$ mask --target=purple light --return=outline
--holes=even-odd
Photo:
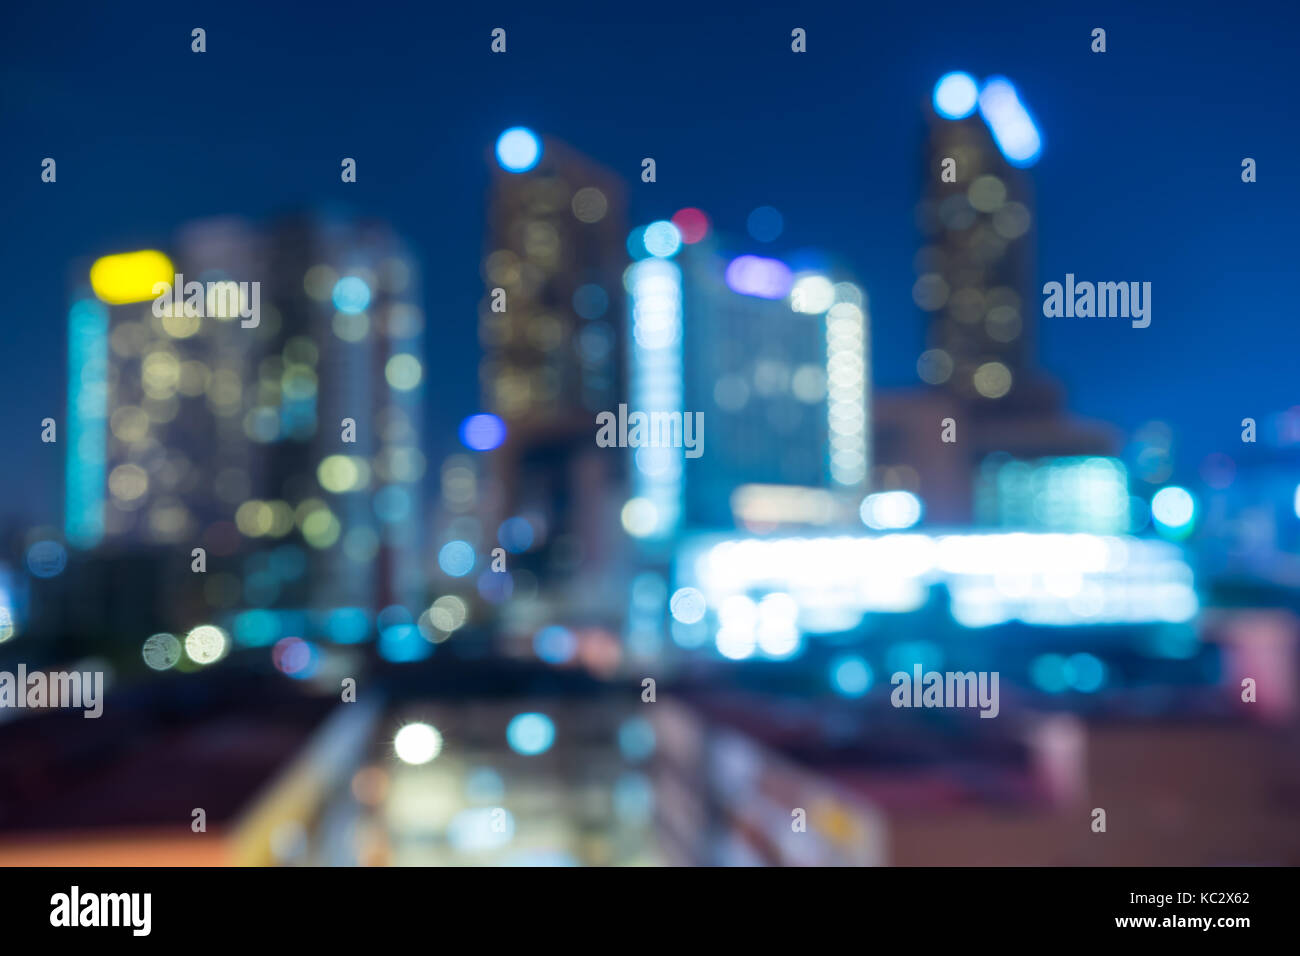
[[[491,414],[478,414],[467,417],[460,426],[460,437],[463,444],[471,450],[484,451],[495,449],[503,443],[506,437],[506,425],[500,418]]]
[[[793,285],[793,276],[789,267],[779,260],[749,255],[745,255],[732,260],[725,271],[725,281],[734,292],[769,299],[781,299],[788,295]]]

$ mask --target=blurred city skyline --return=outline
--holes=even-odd
[[[1300,401],[1293,387],[1294,124],[1288,121],[1290,6],[1180,7],[1177,18],[1109,5],[1074,14],[1017,3],[924,8],[891,3],[882,8],[407,11],[375,4],[360,11],[26,11],[3,41],[6,210],[2,427],[17,453],[0,489],[0,861],[311,865],[1269,865],[1300,860],[1294,743],[1300,704]],[[1078,279],[1112,317],[1044,314],[1043,284]],[[208,294],[194,311],[156,300],[181,274]]]
[[[185,21],[144,8],[130,20],[95,11],[54,27],[58,7],[21,12],[5,46],[6,176],[10,229],[5,233],[7,279],[0,297],[8,334],[0,371],[9,386],[0,426],[35,450],[2,479],[4,514],[59,525],[62,453],[39,454],[38,422],[63,417],[68,272],[76,260],[137,248],[167,247],[180,225],[214,215],[239,215],[263,222],[290,208],[335,208],[388,221],[412,246],[425,279],[426,449],[435,461],[456,448],[456,422],[481,409],[475,365],[462,356],[479,353],[477,319],[492,143],[502,129],[520,123],[567,142],[626,180],[632,224],[666,217],[684,206],[702,207],[720,229],[738,236],[751,209],[772,205],[784,214],[784,234],[743,252],[822,250],[859,278],[871,301],[872,382],[883,387],[914,384],[927,323],[911,296],[928,98],[936,77],[952,69],[1012,77],[1045,133],[1044,159],[1030,173],[1037,206],[1037,284],[1066,274],[1150,281],[1155,291],[1150,329],[1104,320],[1039,320],[1038,362],[1067,386],[1071,411],[1133,431],[1151,419],[1173,425],[1180,452],[1172,478],[1192,481],[1204,455],[1232,447],[1244,416],[1261,421],[1297,402],[1282,371],[1291,341],[1288,241],[1300,204],[1282,165],[1294,153],[1295,125],[1286,123],[1285,60],[1257,56],[1285,34],[1270,11],[1295,21],[1289,7],[1180,8],[1180,24],[1116,7],[1080,14],[1044,13],[1028,5],[954,9],[932,37],[934,13],[899,5],[880,11],[745,11],[744,17],[693,12],[689,29],[669,11],[591,11],[564,19],[507,11],[485,17],[377,10],[355,22],[309,21],[275,10],[205,12]],[[190,53],[185,38],[193,25],[207,29],[209,51],[181,85],[165,81]],[[809,32],[809,55],[789,56],[789,31],[799,25]],[[1111,39],[1105,57],[1088,52],[1091,27],[1104,25]],[[506,56],[488,53],[489,31],[499,25],[509,32]],[[60,163],[57,184],[40,183],[39,162],[48,155]],[[1248,155],[1259,163],[1259,183],[1242,184],[1239,163]],[[358,183],[339,182],[339,161],[357,158]],[[640,161],[657,160],[657,183],[639,182]],[[1035,24],[1032,50],[1019,27]]]

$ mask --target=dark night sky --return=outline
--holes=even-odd
[[[924,321],[910,299],[925,104],[936,77],[951,69],[1010,76],[1041,124],[1047,148],[1036,169],[1040,279],[1151,280],[1153,325],[1137,331],[1121,320],[1041,320],[1042,364],[1065,381],[1074,411],[1131,428],[1154,417],[1172,423],[1182,444],[1184,476],[1208,452],[1236,444],[1241,420],[1300,403],[1300,333],[1296,332],[1297,232],[1300,216],[1295,60],[1300,8],[1294,3],[913,3],[745,5],[635,3],[506,5],[449,13],[442,4],[191,4],[36,4],[10,11],[0,42],[0,205],[4,223],[0,318],[0,428],[9,456],[0,475],[0,513],[59,522],[63,449],[39,443],[39,419],[64,415],[67,269],[74,258],[167,244],[176,226],[196,217],[233,213],[261,218],[300,204],[337,203],[391,220],[420,253],[427,293],[430,452],[450,450],[457,420],[476,409],[476,319],[488,151],[500,129],[520,123],[566,140],[632,181],[633,221],[661,218],[687,204],[703,207],[725,231],[742,234],[749,209],[771,203],[785,214],[786,234],[771,248],[823,247],[853,271],[871,295],[873,374],[884,385],[913,383]],[[509,30],[509,53],[489,54],[489,32],[498,25]],[[1092,55],[1088,36],[1095,25],[1107,28],[1109,53]],[[359,159],[359,183],[338,180],[343,155]],[[1259,183],[1240,183],[1240,162],[1247,155],[1259,163]],[[206,27],[209,53],[191,54],[189,30]],[[658,183],[637,181],[643,156],[657,158]],[[808,30],[808,54],[790,53],[790,29]],[[40,183],[40,160],[57,159],[58,183]]]

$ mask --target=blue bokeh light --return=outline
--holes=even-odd
[[[530,129],[521,126],[510,128],[504,131],[497,140],[495,150],[498,162],[503,169],[513,173],[523,173],[535,167],[540,160],[542,153],[542,145],[538,136]]]
[[[626,242],[626,246],[630,257],[636,260],[641,260],[650,256],[645,241],[647,226],[638,226],[631,231]]]
[[[958,120],[968,117],[975,111],[978,101],[978,88],[975,80],[968,72],[954,71],[943,75],[936,84],[933,93],[933,104],[936,112],[945,119]]]
[[[443,572],[453,577],[462,577],[471,571],[475,562],[475,555],[474,550],[470,544],[461,540],[456,540],[446,543],[439,552],[438,563]]]
[[[1106,669],[1104,663],[1093,654],[1082,652],[1071,655],[1066,661],[1065,676],[1072,689],[1085,693],[1094,693],[1102,687],[1106,678]]]
[[[495,449],[505,441],[507,430],[504,421],[494,414],[476,414],[468,417],[461,422],[459,433],[461,442],[469,449],[477,451],[486,451]]]
[[[831,683],[836,692],[844,697],[857,698],[864,696],[873,684],[873,673],[867,662],[859,655],[844,655],[832,660],[830,672]]]
[[[511,720],[507,728],[506,735],[509,746],[517,753],[527,756],[538,755],[545,752],[552,746],[555,736],[554,722],[544,714],[535,712],[520,713]]]
[[[35,542],[28,550],[26,556],[26,562],[31,573],[35,576],[41,578],[51,578],[57,576],[65,569],[67,562],[67,551],[61,543],[53,540],[44,540]]]
[[[332,300],[335,307],[341,312],[348,314],[359,314],[367,308],[371,299],[371,290],[364,280],[356,276],[344,276],[337,281],[332,292]]]
[[[996,76],[987,81],[978,98],[980,113],[988,126],[999,149],[1010,165],[1020,168],[1032,166],[1040,157],[1042,149],[1042,138],[1037,126],[1022,102],[1013,84],[1004,77]]]
[[[406,487],[399,485],[387,485],[375,493],[372,504],[376,515],[381,521],[387,524],[395,524],[405,521],[410,517],[413,506],[411,493]]]
[[[1191,493],[1184,488],[1176,486],[1169,486],[1159,490],[1152,499],[1151,506],[1152,515],[1157,524],[1171,530],[1180,530],[1191,527],[1195,514],[1195,500]]]
[[[540,659],[552,664],[564,664],[570,662],[576,654],[578,644],[576,636],[567,628],[557,625],[542,628],[534,637],[534,651]]]
[[[652,724],[644,718],[634,717],[623,721],[618,730],[618,743],[620,751],[625,759],[631,762],[641,762],[649,758],[654,752],[656,745],[656,735]]]
[[[532,547],[535,540],[535,533],[531,523],[525,518],[521,516],[515,516],[505,520],[498,529],[498,539],[501,545],[509,552],[515,554],[524,553]]]
[[[662,220],[651,223],[646,227],[643,237],[643,241],[646,251],[651,255],[658,258],[668,258],[676,254],[681,247],[681,235],[677,228],[670,221]]]
[[[435,646],[424,639],[416,626],[403,624],[389,627],[381,632],[378,644],[378,653],[386,660],[397,663],[407,663],[423,659],[432,655]]]
[[[370,629],[369,615],[365,609],[358,607],[340,607],[330,611],[326,620],[325,630],[330,639],[338,643],[348,644],[362,642],[367,636]]]
[[[255,647],[271,645],[281,637],[281,625],[277,614],[273,611],[262,609],[252,609],[235,614],[231,628],[235,641],[244,646]]]
[[[1033,660],[1030,667],[1030,674],[1032,682],[1040,689],[1048,693],[1055,694],[1064,692],[1069,685],[1066,660],[1062,655],[1054,653],[1042,654]]]

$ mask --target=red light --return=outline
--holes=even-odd
[[[707,216],[699,209],[691,207],[680,210],[672,216],[671,221],[681,234],[683,242],[687,244],[693,244],[703,239],[708,233],[710,224]]]

